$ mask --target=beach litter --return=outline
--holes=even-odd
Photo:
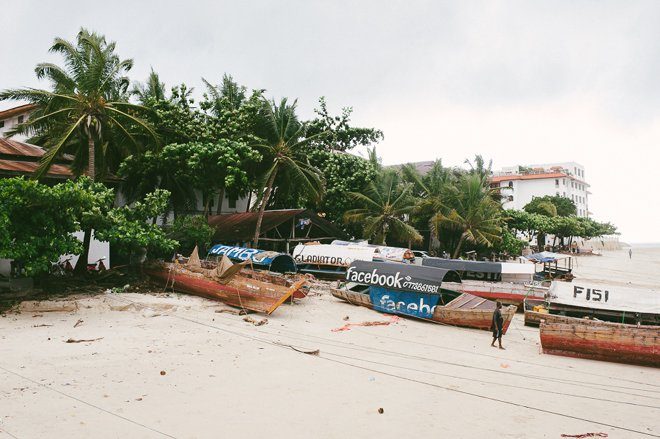
[[[583,439],[581,438],[602,437],[608,437],[608,433],[599,432],[595,433],[591,432],[588,433],[580,434],[569,435],[571,434],[561,434],[561,437],[570,438],[576,438]]]
[[[268,323],[268,319],[264,318],[260,320],[256,320],[248,316],[247,316],[243,318],[243,321],[250,323],[251,323],[255,326],[260,326],[264,325]]]
[[[79,319],[74,325],[73,327],[75,328],[82,324],[84,321],[81,319]]]
[[[362,326],[386,326],[392,323],[397,323],[401,318],[397,316],[390,316],[390,320],[386,321],[368,321],[356,323],[348,323],[338,328],[331,329],[331,332],[336,332],[347,331],[351,329],[351,327]]]
[[[65,341],[65,343],[81,343],[92,342],[100,340],[104,338],[105,337],[99,337],[101,338],[91,339],[74,339],[70,338]]]

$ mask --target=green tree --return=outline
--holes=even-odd
[[[280,180],[295,185],[304,191],[312,199],[321,200],[324,190],[323,180],[319,170],[310,164],[305,148],[314,138],[307,135],[307,128],[305,124],[300,122],[296,114],[296,102],[290,105],[284,97],[279,105],[274,102],[264,101],[261,117],[257,130],[257,134],[261,141],[255,145],[263,155],[265,170],[262,174],[260,186],[264,188],[259,197],[259,212],[253,242],[254,247],[258,246],[259,238],[264,212],[270,198],[278,176]]]
[[[145,83],[139,83],[135,84],[131,91],[132,95],[136,96],[138,100],[142,105],[147,106],[154,102],[167,101],[165,84],[160,81],[160,77],[152,68],[149,77]]]
[[[167,237],[179,242],[179,253],[188,254],[196,246],[201,248],[205,248],[210,244],[215,231],[212,227],[208,225],[206,217],[201,215],[183,215],[176,218],[174,222],[166,229]]]
[[[348,223],[358,223],[363,225],[363,237],[377,244],[386,244],[388,236],[399,242],[420,242],[423,238],[416,229],[406,222],[407,216],[411,214],[415,206],[415,199],[411,196],[411,186],[402,183],[398,174],[394,169],[382,170],[375,180],[371,181],[362,192],[350,192],[348,196],[362,207],[347,211],[344,216],[344,220]]]
[[[38,79],[47,78],[51,83],[52,91],[36,89],[18,89],[6,90],[0,93],[0,100],[24,100],[36,106],[26,122],[17,126],[10,134],[20,133],[34,136],[36,143],[44,146],[46,150],[36,171],[36,177],[42,176],[62,153],[74,154],[73,171],[80,175],[86,167],[88,176],[94,181],[98,174],[102,177],[110,170],[116,170],[121,160],[131,152],[138,151],[144,143],[144,136],[156,139],[153,127],[137,115],[145,108],[127,102],[129,79],[124,75],[132,68],[133,60],[121,60],[115,52],[115,42],[107,43],[105,37],[82,29],[78,34],[75,44],[57,37],[49,50],[64,56],[65,68],[51,63],[40,63],[35,69]],[[84,247],[75,271],[81,272],[85,271],[91,237],[91,229],[85,229]]]
[[[458,257],[465,241],[490,247],[501,239],[503,215],[500,203],[496,199],[499,190],[489,188],[484,177],[476,173],[463,175],[457,182],[445,204],[449,207],[448,212],[440,211],[431,218],[431,227],[439,237],[443,227],[460,232],[460,236],[453,254],[454,259]]]
[[[565,197],[557,195],[552,196],[546,196],[533,198],[528,204],[523,207],[524,210],[533,213],[539,213],[547,216],[560,216],[565,217],[575,215],[577,211],[576,207],[573,201]],[[544,210],[557,212],[553,215],[549,215],[543,212]],[[552,204],[555,208],[554,210],[547,207],[547,203]],[[540,208],[539,206],[546,206]]]

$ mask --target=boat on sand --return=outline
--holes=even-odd
[[[224,257],[217,263],[209,261],[200,261],[195,250],[190,258],[182,264],[177,259],[173,262],[156,262],[149,264],[144,271],[155,280],[176,292],[180,292],[217,300],[241,309],[270,314],[274,311],[283,303],[304,287],[307,282],[306,278],[299,278],[293,282],[279,275],[247,269],[245,263],[233,264],[228,258]]]
[[[357,261],[351,264],[346,275],[347,284],[343,288],[331,289],[333,296],[352,304],[366,307],[381,312],[402,315],[441,324],[486,330],[490,330],[493,313],[496,307],[495,302],[469,294],[445,289],[442,283],[445,278],[460,282],[457,273],[452,271],[415,265]],[[501,312],[504,320],[503,331],[505,334],[516,311],[516,306],[503,306]]]

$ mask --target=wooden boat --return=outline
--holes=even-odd
[[[548,321],[542,320],[540,326],[540,336],[543,352],[549,354],[642,365],[660,367],[660,326],[643,326],[606,322],[597,322],[580,318],[562,317],[562,321]]]
[[[326,279],[343,279],[346,273],[348,267],[352,262],[357,260],[372,261],[376,256],[376,248],[359,245],[346,245],[314,244],[311,243],[307,244],[298,244],[293,251],[293,257],[297,265],[299,272],[310,274],[316,277]]]
[[[449,283],[445,286],[449,289],[516,306],[522,309],[522,304],[526,298],[543,299],[548,290],[550,282],[540,282],[534,280],[535,269],[532,263],[490,262],[435,258],[430,257],[422,260],[423,266],[452,270],[458,272],[461,278],[461,283]]]
[[[176,292],[180,292],[218,300],[230,305],[243,309],[270,314],[306,284],[306,279],[300,279],[292,283],[281,277],[245,269],[244,264],[233,264],[225,257],[217,264],[206,261],[202,264],[198,257],[196,262],[192,256],[190,261],[183,265],[177,261],[170,263],[152,263],[145,268],[145,272],[155,280]]]
[[[247,277],[279,285],[290,286],[295,282],[303,278],[295,274],[298,270],[294,260],[291,255],[279,252],[233,246],[219,245],[212,246],[207,255],[207,261],[218,262],[225,256],[233,262],[240,263],[245,263],[246,268],[241,270],[241,274]],[[308,288],[302,288],[294,292],[293,297],[297,299],[304,298],[307,294]]]
[[[333,296],[352,304],[366,307],[381,312],[396,314],[448,325],[490,330],[494,310],[496,306],[495,302],[469,294],[448,290],[443,287],[442,280],[446,277],[459,276],[452,271],[413,265],[374,262],[356,261],[349,267],[346,277],[348,283],[345,288],[332,290]],[[516,306],[504,306],[501,311],[504,321],[503,332],[506,332],[516,311]]]
[[[554,282],[549,290],[545,300],[526,299],[524,306],[525,324],[529,326],[538,326],[543,318],[548,322],[564,322],[564,317],[585,319],[644,325],[660,325],[660,292],[591,282],[578,281],[573,283]]]

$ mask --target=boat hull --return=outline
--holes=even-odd
[[[161,284],[171,288],[176,292],[181,292],[221,301],[229,305],[248,310],[270,314],[285,301],[293,296],[295,291],[300,290],[306,281],[300,280],[289,287],[266,282],[237,274],[225,282],[221,282],[199,273],[191,272],[173,264],[164,264],[157,266],[150,266],[145,269],[145,273]]]
[[[515,305],[518,309],[522,309],[522,304],[526,298],[539,299],[544,299],[545,295],[548,290],[548,287],[526,285],[510,282],[490,282],[465,280],[461,283],[443,283],[449,289],[470,294],[490,300],[497,301],[509,305]]]
[[[542,321],[540,325],[540,335],[543,352],[549,354],[592,359],[597,360],[660,367],[660,326],[641,326],[603,322],[596,322],[583,319],[568,317],[562,317],[562,321]]]
[[[432,314],[431,318],[424,318],[423,320],[441,324],[485,330],[491,330],[491,326],[493,314],[493,309],[478,309],[477,306],[482,306],[487,301],[483,299],[474,300],[466,294],[463,294],[445,306],[437,306]],[[333,296],[343,300],[354,305],[363,306],[371,309],[375,309],[369,294],[343,289],[331,289]],[[516,306],[506,306],[502,308],[502,316],[504,320],[503,327],[503,333],[505,334],[516,311]],[[407,314],[398,312],[394,312],[394,314],[416,318]]]

